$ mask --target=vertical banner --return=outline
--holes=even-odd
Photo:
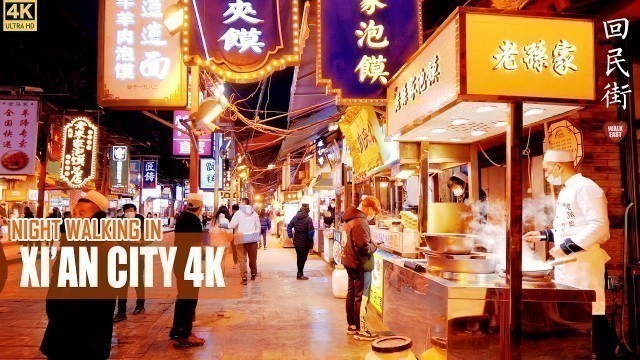
[[[130,160],[129,166],[129,170],[130,176],[129,185],[131,192],[135,194],[139,191],[141,184],[141,160]]]
[[[204,190],[214,190],[216,187],[216,175],[215,177],[216,169],[216,160],[209,158],[207,159],[200,159],[200,188]]]
[[[69,123],[64,126],[63,131],[63,148],[60,169],[60,178],[72,188],[81,188],[95,177],[96,169],[96,162],[98,139],[98,129],[88,116],[77,116]]]
[[[117,145],[112,147],[110,162],[110,187],[113,189],[127,189],[129,186],[129,151],[127,146]]]
[[[142,189],[155,189],[157,186],[157,180],[158,160],[142,160]]]
[[[0,175],[32,175],[35,171],[36,161],[36,151],[38,127],[38,101],[0,100]]]
[[[174,128],[173,133],[173,156],[183,156],[187,157],[190,155],[191,147],[191,141],[189,135]],[[212,134],[205,134],[198,138],[199,147],[198,151],[200,156],[204,157],[208,157],[212,156]],[[191,112],[187,110],[176,110],[174,113],[174,125],[179,129],[186,131],[188,130],[182,125],[181,121],[188,118]]]
[[[408,60],[418,48],[421,42],[422,27],[421,12],[421,1],[417,0],[317,0],[318,26],[318,42],[317,77],[318,83],[325,84],[330,92],[336,94],[338,103],[347,105],[384,104],[386,97],[386,85],[396,73]]]
[[[187,106],[187,70],[182,58],[181,36],[172,36],[163,24],[163,10],[174,4],[176,0],[101,0],[99,13],[98,78],[98,104],[106,107],[135,108],[175,108]]]

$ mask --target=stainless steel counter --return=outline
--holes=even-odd
[[[431,337],[446,338],[448,359],[499,359],[500,319],[508,307],[508,294],[504,280],[496,274],[490,274],[474,281],[467,279],[450,280],[440,277],[438,272],[420,273],[404,267],[404,259],[384,259],[384,295],[383,322],[394,334],[412,337],[413,349],[417,356],[431,347]],[[595,299],[595,292],[552,282],[545,284],[523,284],[522,349],[522,359],[579,359],[590,355],[591,304]],[[426,261],[412,261],[426,263]]]

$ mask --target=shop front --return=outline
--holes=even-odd
[[[389,82],[387,97],[387,138],[401,142],[401,169],[395,170],[396,181],[411,170],[420,176],[403,182],[407,192],[417,184],[418,205],[417,212],[399,213],[401,222],[391,221],[389,228],[399,225],[415,227],[416,256],[407,256],[398,236],[374,229],[376,236],[389,239],[384,244],[399,257],[382,259],[382,317],[386,326],[397,335],[406,335],[413,339],[415,353],[420,354],[434,347],[444,351],[450,359],[473,358],[509,358],[517,354],[529,359],[561,347],[570,357],[590,356],[591,307],[596,293],[556,282],[547,274],[540,278],[523,277],[523,269],[532,263],[548,260],[544,243],[532,251],[522,245],[522,235],[527,231],[552,226],[544,216],[527,217],[529,213],[542,213],[550,199],[553,212],[555,188],[544,185],[540,157],[544,148],[570,150],[577,156],[582,147],[574,141],[560,141],[549,128],[559,121],[568,121],[555,127],[565,127],[571,119],[596,106],[595,23],[589,18],[545,16],[523,12],[498,12],[486,9],[458,8]],[[564,129],[561,133],[568,138],[574,132]],[[543,139],[545,144],[530,144]],[[388,227],[381,221],[379,228]]]

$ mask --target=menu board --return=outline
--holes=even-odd
[[[30,175],[35,172],[36,158],[36,150],[38,130],[38,101],[0,100],[0,175]]]

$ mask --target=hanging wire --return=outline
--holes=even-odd
[[[478,143],[478,145],[484,155],[488,161],[494,165],[494,166],[501,167],[505,167],[505,165],[501,165],[494,162],[487,154],[480,143]]]

